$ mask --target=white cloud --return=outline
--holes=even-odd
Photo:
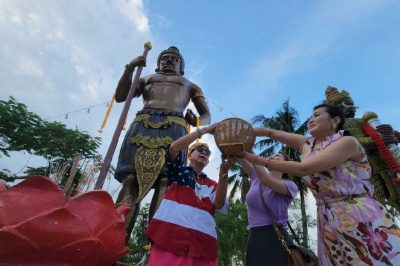
[[[16,1],[1,1],[0,6],[0,33],[2,37],[0,44],[2,61],[0,65],[1,76],[5,87],[0,96],[5,98],[9,95],[20,95],[19,100],[29,104],[36,103],[39,97],[37,92],[48,86],[55,86],[52,96],[54,105],[42,105],[43,111],[50,115],[51,108],[60,112],[60,102],[70,101],[70,109],[74,109],[74,105],[82,106],[85,101],[102,101],[111,97],[118,78],[121,74],[124,64],[136,54],[140,54],[143,49],[141,44],[150,38],[147,16],[143,9],[143,1],[113,1],[110,6],[108,1],[84,1],[78,2],[41,0],[36,2]],[[135,19],[135,28],[129,27]],[[133,50],[127,54],[128,49]],[[114,5],[120,7],[116,9]]]
[[[22,74],[20,75],[35,76],[39,76],[39,77],[43,76],[43,70],[41,64],[33,58],[31,57],[19,56],[17,64],[18,66],[18,71]]]
[[[206,69],[207,65],[203,60],[199,59],[193,59],[188,65],[186,62],[185,76],[187,79],[193,82],[197,85],[201,87],[203,87],[201,85],[202,81],[201,78],[205,69]]]
[[[169,29],[173,24],[174,23],[170,20],[169,20],[164,16],[157,14],[154,15],[154,16],[157,20],[158,21],[158,25],[160,28]]]
[[[149,23],[147,16],[143,13],[143,1],[141,0],[133,0],[129,1],[125,0],[116,0],[118,1],[114,1],[114,4],[118,10],[132,22],[133,22],[138,32],[145,32],[149,31],[150,28]]]
[[[0,0],[0,78],[2,85],[0,92],[0,99],[6,99],[11,95],[21,102],[27,105],[29,110],[38,114],[43,118],[53,117],[71,128],[77,127],[96,136],[105,112],[105,106],[92,108],[89,113],[85,111],[70,114],[66,120],[64,115],[56,117],[58,115],[101,103],[110,99],[126,63],[143,52],[143,43],[152,39],[147,17],[142,1],[118,1],[96,0],[76,1],[58,0],[60,1],[44,0],[31,1],[17,0]],[[110,115],[108,123],[102,135],[103,141],[100,152],[104,154],[108,146],[123,104],[116,104]],[[21,167],[18,158],[13,153],[13,158],[7,162],[7,168],[18,171]],[[129,116],[128,124],[137,110],[142,106],[140,100],[134,100]],[[118,157],[118,146],[114,158]]]

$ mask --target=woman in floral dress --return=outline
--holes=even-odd
[[[302,152],[302,162],[286,161],[280,161],[244,153],[244,157],[251,162],[264,165],[271,170],[275,170],[298,176],[303,176],[303,180],[312,191],[317,203],[318,247],[318,256],[320,265],[400,265],[400,229],[395,223],[393,217],[386,211],[384,207],[373,198],[373,187],[370,182],[371,170],[364,150],[355,138],[349,135],[343,130],[344,116],[338,107],[323,104],[315,107],[313,114],[307,124],[312,137],[308,138],[303,136],[264,128],[255,128],[256,135],[270,137],[288,145]]]

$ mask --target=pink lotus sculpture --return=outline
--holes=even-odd
[[[131,208],[123,206],[116,209],[111,197],[107,192],[100,190],[92,191],[68,198],[60,187],[44,176],[34,176],[7,190],[0,185],[0,265],[16,265],[20,264],[29,265],[111,265],[129,251],[125,244],[125,216]]]

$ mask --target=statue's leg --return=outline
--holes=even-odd
[[[138,194],[138,183],[136,177],[131,173],[123,183],[122,187],[117,199],[117,205],[125,204],[132,208],[132,210],[126,217],[125,223],[126,239],[127,244],[130,237],[140,209],[140,202],[134,204]]]
[[[167,187],[167,177],[163,177],[156,183],[158,183],[155,187],[154,195],[153,196],[150,207],[149,212],[149,221],[150,221],[158,208],[161,202],[165,195]]]

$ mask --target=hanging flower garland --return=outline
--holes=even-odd
[[[393,183],[400,185],[400,166],[397,162],[388,148],[385,144],[380,134],[371,126],[367,123],[363,123],[362,128],[367,135],[370,136],[378,148],[379,151],[382,155],[392,171],[398,176],[393,181]]]
[[[111,100],[108,105],[108,109],[107,107],[106,113],[101,125],[100,129],[97,131],[100,133],[102,133],[107,121],[111,110],[114,102],[115,100],[115,95],[113,95]]]
[[[200,117],[198,117],[200,116],[196,117],[196,125],[197,131],[200,127]],[[199,138],[197,138],[196,141],[197,145],[199,142]]]

